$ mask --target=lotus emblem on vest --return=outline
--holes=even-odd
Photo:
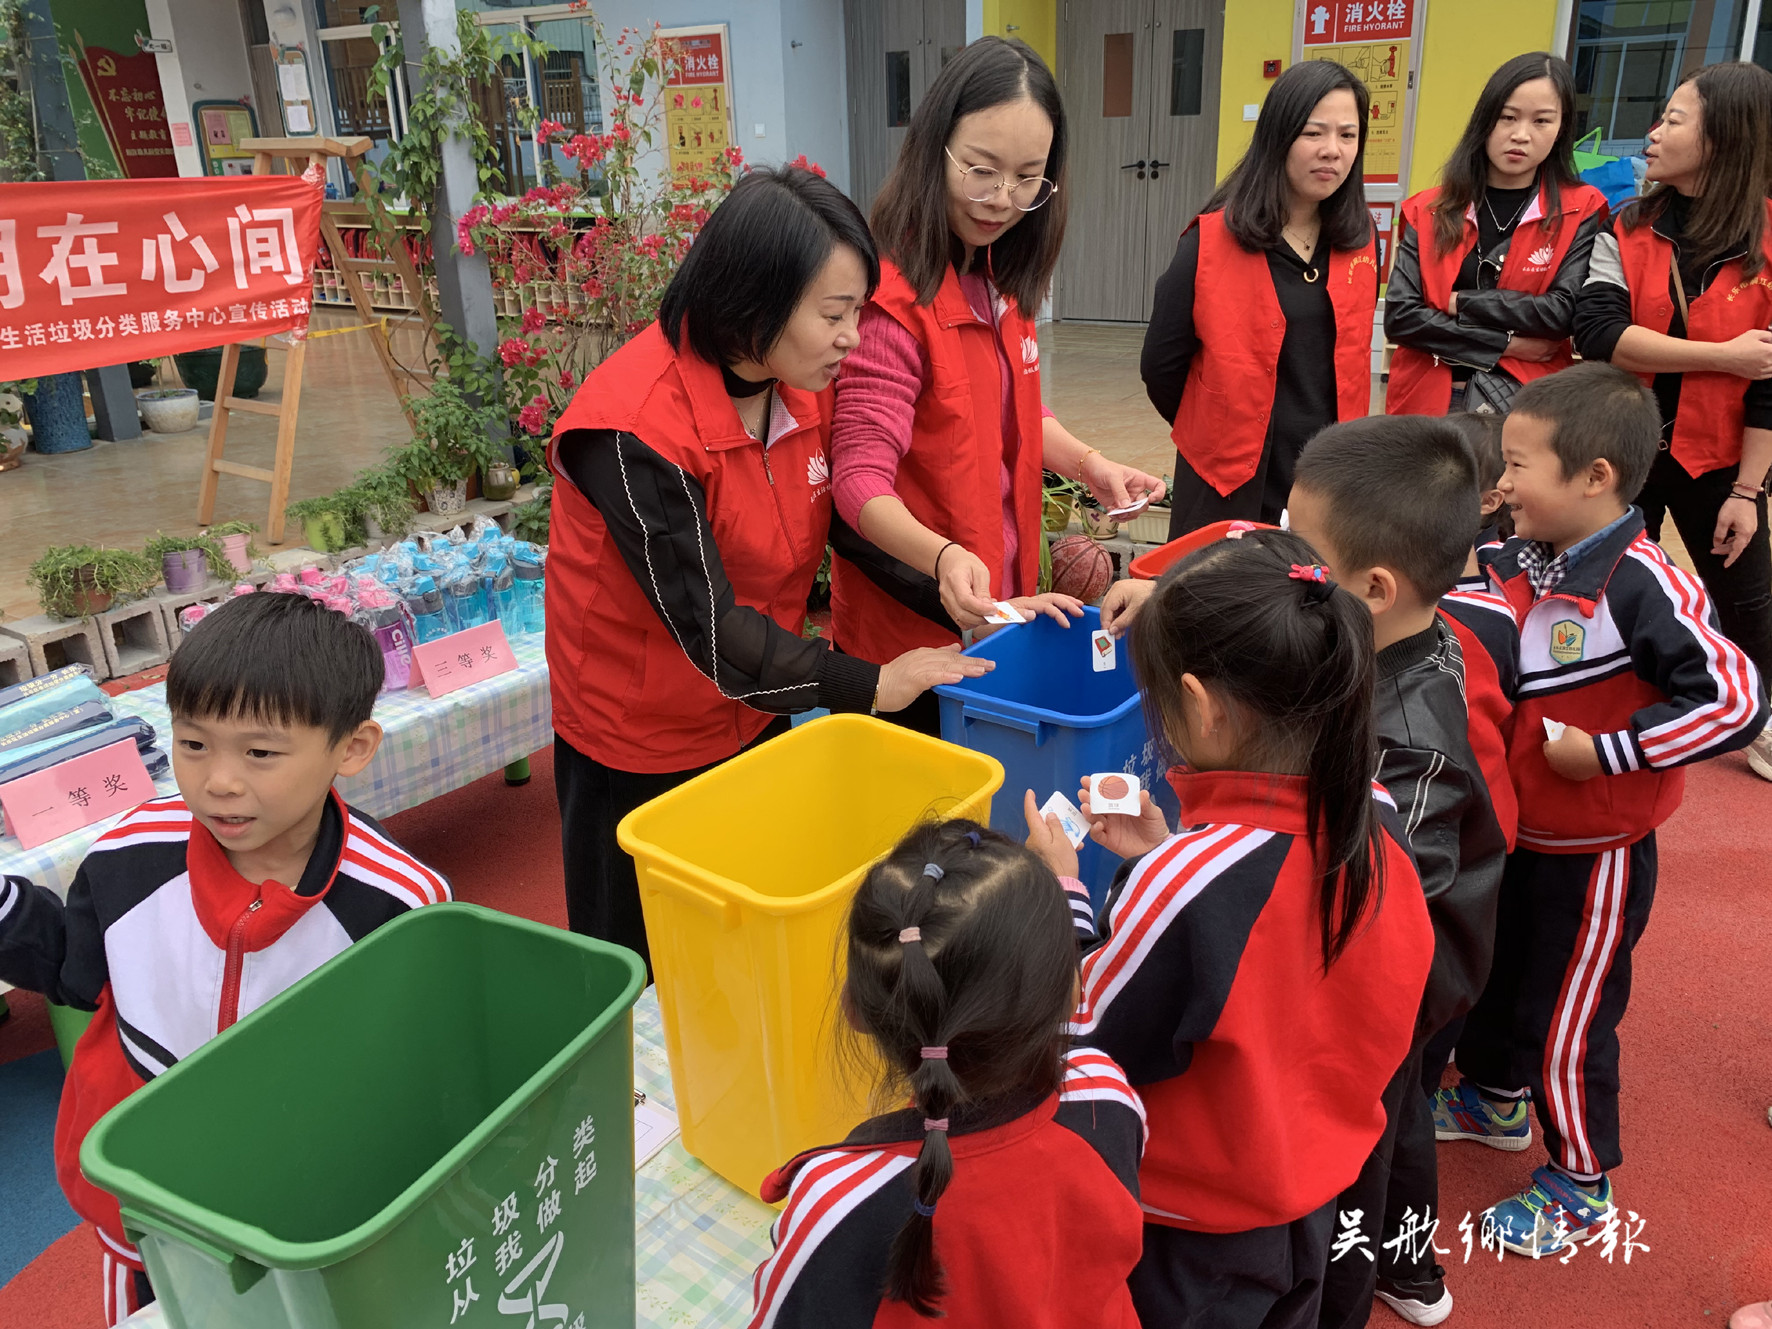
[[[1547,244],[1529,254],[1527,262],[1528,266],[1534,268],[1548,267],[1554,256],[1554,246]]]
[[[1039,345],[1036,337],[1024,337],[1021,342],[1021,349],[1024,365],[1036,365],[1039,360]]]
[[[812,457],[808,463],[807,475],[809,484],[815,487],[828,483],[830,478],[829,463],[824,453],[820,452]]]

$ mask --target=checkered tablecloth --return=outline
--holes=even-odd
[[[386,694],[377,700],[374,717],[384,728],[383,743],[369,766],[359,775],[338,784],[345,801],[378,819],[417,805],[490,774],[549,745],[552,738],[549,680],[542,636],[533,633],[512,640],[518,669],[433,699],[422,688]],[[26,851],[12,835],[0,836],[0,873],[24,876],[65,896],[80,863],[92,843],[119,818],[110,818]],[[139,716],[154,725],[162,748],[170,751],[171,725],[163,683],[113,698],[113,709],[121,716]],[[176,789],[169,771],[156,785],[157,795],[172,795]]]
[[[771,1250],[769,1231],[777,1212],[736,1188],[684,1152],[680,1139],[675,1139],[639,1169],[636,1175],[636,1235],[637,1329],[719,1329],[746,1324],[751,1312],[751,1275]],[[634,1008],[635,1086],[657,1102],[675,1109],[656,990],[648,987]],[[127,1320],[128,1329],[166,1329],[167,1321],[154,1305]]]

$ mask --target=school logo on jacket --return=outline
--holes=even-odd
[[[1036,366],[1039,361],[1039,345],[1036,337],[1024,337],[1021,341],[1021,352],[1023,360],[1025,366]]]
[[[1548,267],[1555,255],[1554,245],[1545,244],[1528,255],[1526,266],[1527,271],[1539,271]]]
[[[1575,663],[1582,658],[1585,639],[1585,629],[1578,623],[1572,620],[1561,620],[1552,625],[1549,652],[1554,661],[1564,665]]]
[[[830,477],[829,461],[822,451],[813,455],[808,461],[807,476],[808,482],[814,491],[813,498],[820,496],[829,485]]]

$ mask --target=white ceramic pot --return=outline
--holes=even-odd
[[[169,434],[186,432],[196,427],[199,419],[200,405],[197,390],[188,388],[157,388],[140,390],[135,396],[148,430],[156,433]]]
[[[467,479],[463,478],[448,485],[431,489],[426,492],[426,502],[431,512],[438,515],[452,515],[463,512],[466,506]]]

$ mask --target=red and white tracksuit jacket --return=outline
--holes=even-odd
[[[1763,681],[1743,652],[1721,633],[1700,580],[1675,566],[1645,533],[1641,513],[1634,509],[1616,531],[1583,557],[1549,594],[1537,596],[1518,558],[1525,540],[1513,539],[1485,559],[1492,585],[1513,607],[1521,631],[1521,674],[1508,758],[1519,797],[1519,844],[1546,853],[1594,853],[1630,845],[1660,825],[1682,802],[1685,765],[1747,746],[1768,719]],[[1546,718],[1590,732],[1606,778],[1578,784],[1555,773],[1544,757]]]
[[[447,880],[400,848],[371,818],[346,806],[334,791],[326,806],[317,842],[302,880],[293,888],[249,882],[234,870],[223,848],[175,796],[140,805],[97,841],[77,872],[65,905],[50,891],[19,877],[0,878],[0,978],[95,1016],[78,1043],[65,1082],[54,1140],[58,1177],[75,1212],[96,1225],[109,1261],[140,1269],[139,1255],[125,1239],[116,1198],[92,1185],[79,1171],[79,1149],[92,1126],[125,1097],[381,925],[412,908],[451,899]]]

